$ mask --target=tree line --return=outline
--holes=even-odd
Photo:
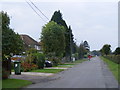
[[[80,46],[77,46],[73,39],[74,39],[74,36],[72,32],[71,26],[67,26],[67,25],[61,14],[60,10],[56,11],[55,11],[50,21],[44,27],[43,25],[41,36],[41,40],[43,51],[43,52],[46,56],[46,57],[55,59],[55,63],[57,58],[58,62],[60,60],[64,57],[66,58],[64,59],[70,61],[72,56],[76,56],[78,60],[78,58],[82,58],[87,51],[86,50],[83,44],[80,44]],[[6,60],[6,58],[12,56],[10,55],[22,54],[23,51],[25,51],[24,44],[19,34],[14,32],[14,30],[9,27],[10,23],[10,19],[7,13],[2,11],[0,14],[2,22],[2,52],[2,56],[3,60]],[[87,42],[86,40],[85,42]]]
[[[111,47],[111,45],[107,44],[106,44],[101,48],[103,49],[100,49],[101,54],[104,55],[111,55],[109,54],[119,55],[120,53],[120,47],[118,47],[115,49],[116,50],[112,52]]]
[[[66,59],[64,60],[72,61],[72,57],[74,56],[75,58],[75,55],[77,59],[83,58],[86,53],[87,55],[87,52],[89,52],[89,46],[87,41],[84,41],[86,42],[80,44],[80,46],[77,46],[75,42],[74,41],[74,36],[72,32],[71,26],[69,25],[68,27],[64,19],[63,18],[61,13],[59,9],[58,11],[55,11],[50,21],[44,26],[43,25],[41,36],[40,38],[41,40],[43,51],[47,58],[52,61],[56,63],[57,63],[63,59],[64,58]],[[88,48],[86,48],[87,46]]]

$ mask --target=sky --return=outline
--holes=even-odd
[[[7,12],[10,18],[10,27],[17,33],[22,34],[26,34],[30,36],[37,41],[40,41],[40,37],[42,29],[42,28],[51,18],[53,14],[56,10],[60,10],[63,16],[63,18],[66,22],[69,27],[69,25],[71,26],[74,37],[75,42],[76,42],[78,46],[81,42],[86,40],[90,46],[90,50],[100,50],[104,44],[110,44],[111,46],[112,51],[114,51],[118,45],[118,1],[116,0],[83,0],[85,1],[81,0],[48,0],[32,0],[37,7],[47,16],[49,20],[48,20],[40,13],[39,13],[42,18],[42,19],[37,15],[25,1],[26,0],[22,0],[18,1],[14,0],[8,1],[10,0],[5,0],[0,2],[0,11],[4,11]],[[26,1],[30,2],[29,0]]]

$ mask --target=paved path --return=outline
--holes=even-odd
[[[43,82],[35,84],[33,84],[29,86],[25,87],[28,88],[118,88],[118,86],[117,82],[112,74],[106,66],[106,64],[103,64],[105,63],[101,61],[99,57],[95,57],[94,59],[93,57],[91,61],[86,61],[82,63],[77,65],[74,67],[64,71],[60,73],[53,77],[50,78],[54,80],[52,80],[47,82]]]

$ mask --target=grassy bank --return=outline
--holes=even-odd
[[[29,72],[35,72],[48,73],[57,73],[63,71],[65,69],[36,69],[38,70],[33,70]]]
[[[5,89],[3,88],[19,88],[32,84],[32,82],[26,80],[14,79],[5,79],[7,80],[2,80],[2,86],[3,90]]]
[[[117,79],[119,79],[118,76],[118,64],[110,60],[103,57],[100,58],[107,64],[109,68],[112,72],[115,77],[119,82],[120,84],[120,80]]]

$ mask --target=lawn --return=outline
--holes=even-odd
[[[78,64],[83,62],[88,60],[86,59],[79,59],[81,60],[77,60],[72,63],[77,64]]]
[[[65,63],[63,64],[59,64],[62,65],[76,65],[73,63]]]
[[[63,69],[36,69],[38,70],[33,70],[29,72],[35,72],[48,73],[57,73],[65,70]]]
[[[107,63],[105,64],[107,64],[109,68],[112,72],[116,79],[118,80],[118,64],[115,63],[103,57],[100,58],[105,62]],[[120,84],[120,81],[119,82]]]
[[[0,80],[0,90],[1,90],[2,86],[2,80]]]
[[[73,65],[57,65],[59,66],[52,66],[55,67],[67,68],[73,67]]]
[[[52,66],[55,67],[59,67],[64,68],[68,68],[72,67],[77,64],[82,63],[84,61],[88,61],[85,59],[80,59],[82,60],[77,60],[73,62],[63,63],[65,64],[60,64],[57,66]]]
[[[72,67],[77,64],[81,63],[88,60],[84,59],[81,59],[79,60],[75,60],[77,61],[67,63],[61,64],[57,65],[59,66],[53,66],[56,67],[60,67],[67,68]]]
[[[5,79],[7,80],[2,80],[2,88],[20,88],[28,85],[32,84],[32,82],[26,80],[14,79]],[[3,90],[4,90],[5,89],[3,89]],[[12,90],[13,89],[11,89],[11,90]]]
[[[54,67],[59,67],[68,68],[72,67],[76,64],[72,63],[63,63],[65,64],[61,64],[57,66]]]
[[[65,65],[75,65],[81,63],[85,61],[87,61],[87,59],[79,59],[81,60],[77,60],[69,63],[62,64]]]

